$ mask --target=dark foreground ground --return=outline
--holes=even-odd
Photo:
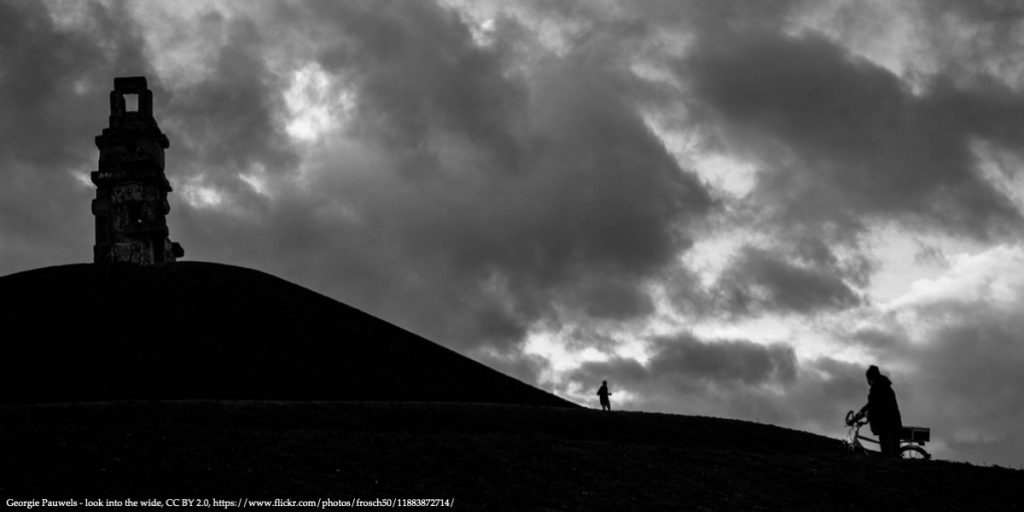
[[[470,510],[1024,510],[1024,471],[939,461],[889,461],[843,453],[837,440],[767,425],[710,418],[536,406],[415,403],[300,402],[166,402],[146,401],[59,405],[10,405],[0,407],[0,500],[76,498],[82,506],[83,499],[252,499],[333,500],[412,498],[454,498],[454,509]]]

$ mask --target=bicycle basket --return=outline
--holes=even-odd
[[[900,435],[900,440],[923,444],[930,441],[930,428],[913,426],[906,426],[902,428]]]

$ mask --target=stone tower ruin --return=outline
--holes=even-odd
[[[110,94],[109,126],[94,140],[100,152],[98,170],[91,173],[91,180],[97,187],[97,194],[92,203],[92,212],[95,217],[94,263],[132,263],[142,265],[151,265],[174,261],[185,254],[181,245],[170,240],[166,219],[170,207],[166,196],[172,189],[164,173],[164,149],[169,148],[169,140],[160,130],[153,115],[153,96],[144,77],[115,77],[114,89]]]

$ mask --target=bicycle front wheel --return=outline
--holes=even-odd
[[[931,455],[920,446],[907,444],[900,447],[900,457],[903,459],[928,460],[930,459]]]

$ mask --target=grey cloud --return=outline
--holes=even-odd
[[[937,10],[941,9],[947,13],[951,11],[958,13],[976,21],[1000,25],[1001,28],[1008,29],[1024,17],[1024,6],[1013,0],[989,0],[966,3],[947,0],[930,3],[936,6]]]
[[[922,423],[933,428],[934,434],[949,441],[954,456],[970,460],[1019,466],[1024,442],[1014,436],[1024,427],[1024,414],[1018,394],[1024,383],[1020,370],[1024,357],[1024,322],[1014,313],[977,305],[961,307],[960,316],[946,327],[940,328],[927,347],[912,346],[894,354],[894,359],[906,361],[915,371],[908,376],[911,394],[904,409],[905,422]]]
[[[918,249],[914,256],[915,263],[924,264],[936,264],[945,267],[949,265],[949,261],[947,257],[941,249],[937,247],[918,242]]]
[[[253,21],[244,18],[226,19],[218,13],[205,13],[193,21],[213,44],[224,39],[224,44],[216,49],[211,61],[211,70],[197,83],[174,89],[164,88],[157,80],[151,86],[156,92],[158,122],[171,140],[175,158],[209,177],[221,187],[238,188],[240,184],[234,176],[240,171],[246,171],[254,164],[260,164],[271,173],[289,172],[298,164],[297,155],[281,125],[284,107],[281,94],[284,84],[268,69],[264,53],[270,44]]]
[[[811,361],[807,365],[808,369],[824,373],[825,377],[821,384],[822,394],[828,398],[817,401],[819,407],[826,406],[830,410],[834,410],[834,406],[841,408],[851,408],[856,409],[861,404],[858,400],[866,403],[868,389],[865,377],[866,367],[856,364],[824,357]],[[828,415],[819,418],[831,420],[834,416]],[[815,385],[807,387],[818,387]]]
[[[589,317],[613,320],[624,320],[634,318],[642,318],[654,312],[654,304],[641,283],[624,280],[617,280],[613,277],[602,279],[588,279],[580,286],[578,291],[572,294],[572,302],[581,304],[584,313]]]
[[[855,343],[877,352],[885,353],[905,345],[907,342],[906,334],[902,332],[894,332],[892,329],[883,327],[860,328],[852,334],[851,340]]]
[[[799,239],[795,245],[795,254],[802,260],[816,266],[834,268],[838,266],[838,260],[831,247],[820,238],[809,236],[804,236]]]
[[[469,29],[458,14],[430,2],[417,2],[386,7],[350,2],[315,2],[302,5],[310,10],[304,15],[323,21],[346,35],[340,42],[321,51],[319,59],[326,69],[346,71],[359,88],[359,125],[355,130],[392,151],[398,151],[408,159],[404,170],[413,173],[430,171],[438,149],[436,135],[468,139],[476,151],[483,151],[489,157],[480,163],[481,170],[496,171],[515,169],[519,164],[521,122],[518,118],[526,93],[525,83],[509,78],[504,46],[488,49],[475,46]]]
[[[563,311],[578,319],[629,321],[653,311],[644,287],[690,243],[686,229],[715,207],[708,193],[691,172],[681,169],[639,117],[616,68],[569,59],[540,58],[528,77],[515,67],[514,54],[528,33],[507,18],[495,46],[478,47],[460,15],[429,2],[370,7],[346,2],[275,4],[273,18],[288,21],[269,32],[245,18],[225,20],[212,15],[196,21],[228,39],[209,78],[189,88],[166,90],[166,110],[156,110],[172,141],[167,165],[205,173],[246,216],[193,208],[176,196],[170,224],[192,257],[252,265],[326,293],[437,341],[469,351],[488,344],[503,350],[522,341],[530,325],[557,323]],[[235,176],[241,167],[260,161],[272,174],[285,175],[296,165],[271,120],[279,108],[280,87],[257,56],[277,41],[300,37],[287,28],[300,26],[310,33],[326,34],[309,57],[354,88],[356,106],[343,131],[340,147],[305,157],[303,164],[309,184],[302,192],[279,190],[272,201],[254,194]],[[341,208],[352,215],[331,213]]]
[[[589,24],[591,31],[597,31],[619,22],[626,27],[635,27],[639,24],[660,28],[670,28],[682,32],[694,31],[701,37],[712,36],[726,29],[777,29],[785,24],[789,15],[801,5],[809,3],[805,0],[779,0],[768,2],[751,2],[743,0],[627,0],[616,3],[610,9],[607,4],[584,1],[568,2],[551,2],[535,1],[523,2],[541,14],[570,23]]]
[[[779,254],[748,246],[739,253],[716,284],[714,293],[723,310],[740,315],[756,314],[763,311],[791,313],[810,313],[854,307],[861,303],[861,297],[844,282],[840,272],[834,268],[796,265]]]
[[[923,31],[928,47],[943,68],[962,81],[990,80],[993,74],[1004,75],[1012,83],[1019,83],[1022,77],[1016,69],[1015,64],[1024,45],[1017,34],[1020,22],[1024,14],[1020,3],[1013,0],[993,0],[978,2],[965,2],[940,0],[920,3],[921,20],[917,23],[933,30]]]
[[[1018,316],[1020,301],[1002,306],[979,302],[952,301],[912,309],[924,326],[923,339],[911,341],[910,336],[897,325],[882,325],[853,332],[849,340],[870,350],[881,370],[893,380],[904,424],[931,427],[937,457],[1019,467],[1024,444],[1013,435],[1024,427],[1024,412],[1017,394],[1024,384],[1020,371],[1024,358],[1024,322]],[[863,368],[851,377],[854,382],[863,381]]]
[[[574,379],[591,382],[609,379],[617,381],[621,386],[636,389],[661,389],[670,388],[682,393],[691,393],[709,386],[737,386],[754,387],[766,384],[792,382],[796,374],[796,359],[792,347],[780,344],[766,346],[743,340],[725,340],[707,341],[686,334],[673,337],[654,340],[655,354],[644,366],[632,359],[615,359],[605,362],[593,362],[584,364],[575,374]]]
[[[864,218],[889,217],[981,238],[1015,230],[1021,218],[1012,203],[975,174],[969,144],[975,136],[1002,138],[1007,131],[1019,130],[1020,122],[1011,115],[1024,105],[1024,98],[1000,88],[962,89],[936,81],[933,89],[918,98],[892,73],[849,54],[831,42],[810,35],[798,38],[755,30],[708,40],[679,69],[679,77],[689,83],[710,117],[726,129],[724,143],[745,148],[765,164],[752,198],[777,220],[799,225],[831,224],[852,235],[862,231]]]
[[[498,353],[479,351],[472,351],[470,356],[506,374],[516,378],[526,383],[537,386],[550,392],[554,393],[556,389],[549,389],[540,384],[542,372],[551,368],[549,363],[544,357],[527,355],[518,351]]]
[[[701,318],[714,315],[716,311],[715,302],[712,292],[706,289],[702,282],[700,275],[688,268],[680,266],[670,272],[663,281],[667,298],[674,309],[690,318]]]
[[[474,44],[468,29],[456,14],[423,2],[398,8],[370,9],[347,3],[311,3],[308,22],[334,28],[346,36],[319,52],[323,67],[349,76],[357,88],[357,112],[347,133],[387,156],[358,180],[347,179],[346,161],[319,161],[323,172],[311,202],[341,199],[355,206],[373,238],[388,241],[389,259],[409,268],[388,276],[389,285],[409,297],[429,297],[417,311],[366,301],[366,307],[386,317],[395,318],[434,338],[457,343],[484,343],[488,336],[515,341],[533,321],[554,319],[556,305],[597,318],[626,319],[648,314],[652,307],[642,287],[689,244],[684,228],[713,207],[709,194],[690,172],[683,171],[644,124],[622,91],[603,85],[614,80],[616,71],[571,61],[543,60],[529,81],[509,68],[509,42],[484,49]],[[343,244],[346,252],[362,250],[355,244]],[[337,254],[338,260],[353,258],[353,254]]]
[[[607,380],[612,390],[625,390],[634,397],[627,403],[613,401],[612,407],[676,413],[735,417],[779,424],[839,436],[845,411],[859,408],[866,401],[867,385],[864,379],[864,367],[828,358],[798,362],[791,347],[783,344],[765,346],[742,340],[702,340],[688,335],[656,340],[658,351],[646,366],[627,358],[616,358],[603,362],[586,363],[573,373],[565,385],[595,390],[602,380]],[[597,405],[594,397],[589,405]]]
[[[966,460],[980,464],[997,465],[1019,469],[1023,466],[1016,454],[1020,453],[1024,447],[1016,434],[1022,423],[1019,419],[1012,424],[1008,425],[995,437],[981,437],[954,439],[948,441],[950,455],[945,456],[955,460]]]
[[[654,389],[652,376],[646,367],[634,359],[626,358],[614,358],[603,362],[587,362],[573,373],[570,380],[581,383],[585,388],[589,386],[596,389],[601,381],[610,381],[614,386],[633,391]]]
[[[107,93],[112,85],[112,75],[117,72],[143,73],[146,69],[145,61],[137,49],[139,45],[133,21],[122,9],[90,3],[85,11],[88,20],[79,26],[57,27],[43,4],[31,2],[3,2],[0,29],[3,33],[0,50],[4,71],[0,78],[0,86],[5,99],[5,113],[0,129],[6,142],[0,147],[0,155],[41,166],[52,172],[55,167],[76,162],[95,149],[90,136],[106,125]],[[121,30],[110,30],[117,25]]]
[[[796,361],[792,347],[781,344],[766,346],[743,340],[729,340],[705,342],[689,336],[659,339],[662,349],[648,364],[654,374],[696,377],[701,380],[715,382],[737,382],[749,385],[755,385],[768,382],[788,382],[794,378]]]
[[[96,151],[92,140],[106,123],[107,96],[114,74],[139,74],[147,69],[141,54],[134,22],[118,5],[107,7],[95,3],[83,6],[83,23],[66,27],[55,25],[44,4],[35,2],[0,2],[0,95],[4,112],[0,119],[0,180],[0,274],[39,266],[91,260],[91,219],[88,214],[93,192],[75,181],[72,172],[87,172],[96,168]]]

